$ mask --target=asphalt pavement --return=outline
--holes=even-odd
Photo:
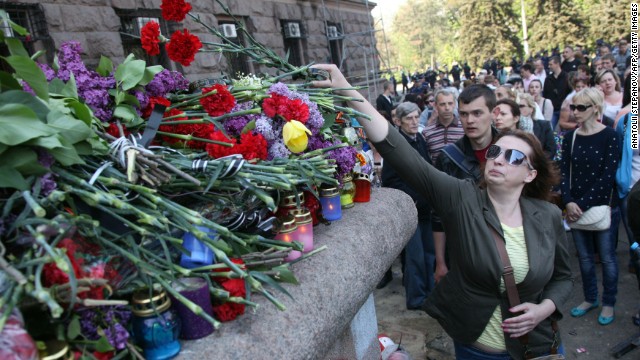
[[[569,313],[570,309],[583,301],[581,277],[575,248],[569,232],[567,233],[570,246],[571,261],[575,279],[575,283],[570,301],[560,307],[565,315],[559,325],[567,359],[615,359],[612,352],[616,345],[632,338],[640,338],[640,328],[632,323],[632,318],[640,305],[640,293],[636,276],[628,271],[629,258],[628,241],[624,230],[620,227],[619,244],[617,250],[619,269],[618,296],[615,311],[616,319],[611,325],[600,326],[597,321],[599,310],[594,310],[579,318],[573,318]],[[401,281],[400,261],[396,260],[393,267],[393,280],[384,288],[374,292],[379,332],[387,335],[396,343],[400,343],[409,353],[414,360],[455,360],[452,341],[435,320],[422,311],[406,310],[404,292]],[[640,347],[619,358],[625,360],[640,360]],[[602,290],[601,283],[602,275],[601,266],[598,266],[599,295]]]

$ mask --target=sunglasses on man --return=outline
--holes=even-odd
[[[527,165],[530,170],[535,170],[527,160],[527,155],[518,150],[514,149],[503,149],[499,146],[494,144],[489,147],[486,152],[485,156],[487,159],[491,159],[495,160],[498,156],[504,152],[504,157],[508,164],[514,166],[519,166],[523,164],[523,163]]]

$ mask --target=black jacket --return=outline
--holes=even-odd
[[[385,112],[385,118],[389,121],[391,121],[392,103],[382,94],[380,94],[376,100],[376,109],[380,111],[381,110]]]
[[[545,153],[549,159],[553,159],[557,151],[556,145],[551,127],[550,122],[546,120],[533,120],[533,132],[540,142]]]
[[[551,72],[545,79],[543,90],[543,97],[551,100],[554,107],[554,111],[560,111],[562,103],[566,97],[571,91],[571,88],[569,84],[567,72],[561,71],[557,79]]]
[[[381,177],[382,179],[382,186],[400,190],[411,196],[416,206],[418,213],[418,219],[421,221],[431,221],[431,207],[424,197],[420,195],[403,180],[401,179],[397,170],[393,168],[393,165],[384,164]],[[400,133],[415,150],[431,165],[431,161],[428,149],[428,145],[424,139],[420,134],[417,134],[415,141],[399,130]]]

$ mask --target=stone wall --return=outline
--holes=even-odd
[[[227,2],[232,14],[244,21],[248,30],[254,37],[281,57],[285,57],[285,50],[281,20],[299,21],[303,27],[302,50],[304,63],[331,62],[329,41],[326,35],[325,22],[339,24],[345,36],[342,41],[343,72],[351,77],[352,83],[359,83],[379,65],[375,51],[375,40],[372,32],[373,24],[370,12],[376,4],[363,0],[329,0],[321,1],[285,0],[275,1],[236,0]],[[44,10],[48,30],[56,48],[64,41],[75,40],[80,42],[85,52],[86,59],[89,64],[97,64],[101,55],[107,56],[118,62],[125,58],[120,32],[120,20],[115,9],[159,9],[161,0],[20,0],[18,3],[41,4]],[[228,70],[225,58],[213,53],[198,55],[190,67],[183,68],[171,63],[175,70],[183,71],[190,81],[217,75]],[[218,27],[218,20],[226,18],[223,9],[213,0],[191,0],[194,14],[199,16],[209,25]],[[205,41],[218,42],[219,40],[188,18],[181,24],[172,24],[172,30],[185,27]],[[251,63],[250,69],[256,73],[273,71]]]

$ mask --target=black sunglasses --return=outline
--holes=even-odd
[[[520,103],[519,108],[524,108],[529,106],[527,105],[521,104]]]
[[[571,111],[573,111],[577,110],[580,112],[585,112],[587,109],[592,107],[594,105],[581,105],[583,104],[577,105],[572,104],[570,105],[569,106]]]
[[[514,149],[504,149],[504,157],[508,164],[515,166],[519,166],[525,163],[530,170],[534,170],[530,163],[526,160],[527,156],[522,152],[518,150]],[[496,159],[502,152],[503,154],[503,149],[499,146],[494,144],[489,147],[486,152],[485,157],[488,159]]]

